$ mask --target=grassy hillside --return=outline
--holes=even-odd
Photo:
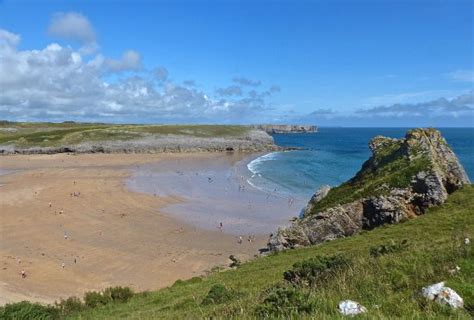
[[[214,273],[207,277],[179,281],[171,287],[154,292],[138,293],[125,303],[111,302],[106,305],[75,312],[64,317],[72,319],[152,319],[161,318],[174,319],[212,317],[219,318],[237,317],[242,318],[254,318],[263,316],[292,318],[340,318],[336,305],[343,299],[353,299],[367,307],[368,313],[358,318],[371,318],[438,319],[442,318],[471,319],[474,314],[474,257],[471,245],[464,245],[464,237],[474,238],[474,186],[467,186],[450,196],[447,202],[441,207],[430,209],[427,214],[401,224],[386,226],[345,239],[340,239],[317,246],[287,251],[267,257],[263,257],[242,265],[235,270]],[[454,310],[425,300],[420,294],[421,287],[444,280],[464,298],[465,306],[464,310]],[[294,271],[301,270],[301,263],[315,257],[320,257],[316,264],[319,271],[306,285],[299,283],[294,287],[284,280],[283,274],[296,263],[300,264]],[[450,272],[457,265],[461,270],[454,274]],[[296,273],[286,273],[287,280]]]
[[[339,204],[349,203],[355,200],[368,196],[374,196],[382,194],[393,188],[405,188],[409,186],[414,175],[421,171],[429,171],[432,164],[429,157],[413,148],[408,149],[406,145],[400,140],[387,140],[385,144],[379,147],[371,158],[365,162],[360,171],[353,178],[330,190],[326,197],[315,204],[309,214],[314,214],[325,210]],[[423,135],[423,130],[411,130]]]
[[[20,122],[6,122],[4,121],[0,123],[0,145],[14,145],[18,147],[53,147],[97,141],[131,140],[154,135],[176,135],[198,137],[235,137],[242,136],[248,132],[249,128],[242,126],[214,125],[119,125],[87,123],[42,123]]]

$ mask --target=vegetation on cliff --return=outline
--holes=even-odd
[[[430,128],[428,129],[416,129],[408,131],[404,139],[395,139],[378,136],[371,140],[369,144],[373,154],[363,165],[361,169],[353,178],[339,186],[332,189],[324,187],[315,194],[308,204],[301,219],[296,219],[290,226],[281,228],[269,239],[268,251],[279,251],[287,249],[321,243],[339,238],[352,236],[364,230],[371,229],[389,223],[396,223],[419,216],[429,208],[444,203],[449,194],[470,183],[469,179],[458,159],[438,130]]]
[[[342,318],[337,309],[338,302],[345,299],[353,299],[364,305],[369,311],[358,319],[386,319],[391,318],[416,319],[471,319],[474,314],[474,253],[471,245],[463,244],[466,237],[472,240],[474,233],[474,187],[468,185],[452,194],[443,205],[429,209],[425,215],[396,225],[389,225],[370,231],[366,231],[349,238],[339,239],[316,246],[284,251],[243,264],[235,270],[214,273],[205,277],[176,282],[174,286],[153,292],[138,293],[126,302],[114,302],[92,308],[80,309],[64,317],[68,319],[114,319],[121,318],[134,319],[235,318],[277,317],[312,318]],[[452,309],[427,300],[421,296],[421,287],[444,280],[464,298],[464,309]],[[305,277],[310,274],[308,285],[300,285],[294,275]],[[215,302],[207,303],[210,294]],[[459,271],[453,272],[457,266],[461,267]],[[311,274],[305,271],[312,267]]]
[[[373,152],[373,156],[363,164],[362,168],[353,178],[337,187],[331,189],[328,193],[322,200],[315,204],[309,214],[314,214],[336,205],[340,205],[351,202],[358,199],[373,196],[388,194],[389,190],[395,188],[408,188],[416,174],[423,171],[428,172],[433,169],[435,158],[430,154],[430,150],[424,149],[421,145],[422,141],[421,136],[437,134],[439,139],[446,143],[435,129],[415,129],[408,132],[405,139],[392,139],[379,136],[374,138],[371,142],[370,146]]]
[[[128,140],[135,139],[152,135],[174,135],[198,137],[236,137],[245,135],[250,129],[244,126],[216,125],[129,125],[107,124],[83,123],[66,122],[62,123],[42,123],[20,122],[4,122],[0,124],[0,144],[13,144],[24,147],[41,146],[45,147],[72,144],[76,144],[91,141],[124,140]]]
[[[245,126],[231,125],[129,125],[67,122],[63,123],[33,123],[0,121],[0,153],[47,153],[70,152],[84,153],[93,152],[170,152],[193,151],[224,151],[229,150],[256,151],[275,150],[272,137],[262,131]]]

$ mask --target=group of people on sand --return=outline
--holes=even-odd
[[[250,234],[247,238],[247,240],[250,244],[251,243],[255,240],[255,236],[251,235]],[[241,236],[239,236],[237,242],[239,243],[237,244],[242,244],[243,242],[243,237]]]
[[[250,235],[247,237],[247,241],[250,243],[251,243],[255,240],[255,236],[254,235]],[[223,222],[220,222],[218,226],[218,228],[222,233],[223,231]],[[241,236],[239,236],[237,242],[240,244],[244,243],[243,242],[243,237]]]
[[[24,279],[28,277],[27,273],[23,268],[20,272],[20,275],[22,279]],[[69,194],[72,197],[78,197],[82,194],[79,192],[74,192]],[[67,240],[68,240],[69,237],[67,232],[65,230],[64,233],[64,239]],[[64,213],[64,209],[61,208],[59,211],[55,211],[55,213],[63,214]],[[64,269],[65,269],[66,265],[65,261],[61,263],[61,268]],[[52,209],[53,205],[51,201],[48,202],[48,207]],[[21,264],[21,259],[18,258],[17,261],[18,264]],[[77,261],[77,257],[74,257],[74,262],[76,265]],[[73,181],[73,184],[76,185],[76,181]],[[36,190],[34,194],[38,194]]]

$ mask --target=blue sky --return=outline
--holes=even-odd
[[[0,117],[12,120],[92,120],[118,122],[195,122],[218,123],[288,122],[343,126],[473,126],[474,40],[473,5],[471,1],[177,1],[48,1],[2,1],[0,5],[0,29],[4,30],[0,66]],[[70,65],[58,65],[59,57],[69,56]]]

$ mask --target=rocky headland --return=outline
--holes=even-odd
[[[363,230],[369,230],[384,224],[392,224],[421,215],[430,207],[442,204],[450,194],[470,182],[468,177],[459,161],[439,131],[430,128],[409,130],[404,139],[395,139],[378,136],[372,139],[369,144],[373,154],[363,165],[359,172],[350,180],[332,189],[326,186],[317,191],[305,208],[302,218],[296,220],[288,227],[279,229],[269,240],[268,251],[280,251],[286,249],[317,244],[338,238],[351,236]]]
[[[251,126],[252,128],[265,131],[269,134],[295,133],[314,133],[318,131],[318,127],[313,125],[274,125],[269,124],[265,125],[255,125]]]
[[[110,139],[105,138],[100,140],[90,140],[86,138],[78,142],[60,142],[50,146],[46,144],[42,141],[36,145],[23,145],[21,143],[10,143],[0,144],[0,154],[45,154],[68,153],[169,153],[192,152],[227,152],[231,151],[246,152],[259,152],[280,150],[275,144],[272,137],[264,131],[255,129],[250,129],[238,135],[220,136],[198,136],[178,134],[156,134],[144,133],[139,136],[123,140],[114,136]]]

